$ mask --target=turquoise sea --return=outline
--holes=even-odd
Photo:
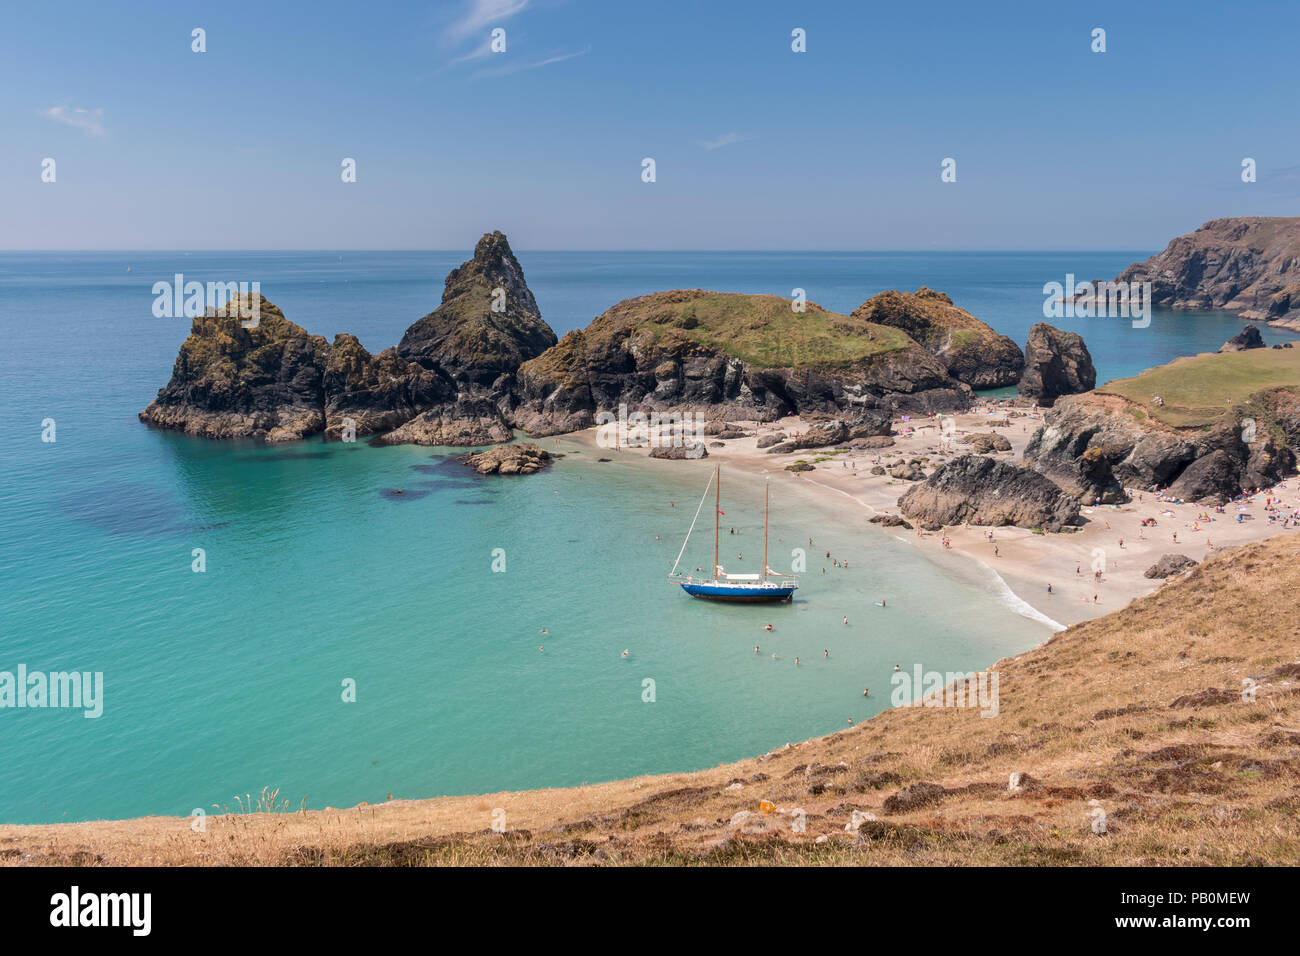
[[[374,351],[396,342],[408,324],[437,306],[445,274],[470,253],[0,253],[0,670],[103,672],[103,717],[86,720],[78,710],[0,709],[0,822],[50,822],[192,812],[268,786],[309,807],[598,781],[644,773],[702,768],[843,727],[888,705],[891,668],[974,669],[1045,640],[1050,627],[1021,613],[982,568],[932,561],[861,520],[804,497],[790,480],[773,480],[773,566],[813,537],[805,583],[791,608],[734,608],[695,602],[664,580],[710,473],[709,463],[603,464],[577,453],[532,478],[480,478],[452,460],[456,450],[327,444],[214,443],[149,429],[135,419],[169,375],[189,320],[153,318],[151,285],[178,272],[198,281],[252,281],[295,322],[327,337],[348,330]],[[789,295],[796,285],[824,307],[848,311],[879,290],[930,285],[1019,341],[1041,314],[1043,282],[1111,276],[1149,253],[601,253],[517,252],[545,317],[561,336],[624,297],[680,286]],[[1242,325],[1228,314],[1157,315],[1147,330],[1105,318],[1055,322],[1084,334],[1103,380],[1219,345]],[[737,476],[724,485],[724,553],[729,569],[759,567],[762,486]],[[691,567],[708,563],[710,535],[702,527],[683,560]],[[42,442],[42,420],[56,421],[57,441]],[[193,549],[206,551],[206,572],[191,571]],[[356,681],[356,702],[341,700],[344,680]],[[492,571],[495,549],[504,551],[505,572]],[[817,558],[828,549],[848,570]]]

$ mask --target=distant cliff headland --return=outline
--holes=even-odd
[[[1174,238],[1162,252],[1141,263],[1133,263],[1115,281],[1127,283],[1151,281],[1153,302],[1157,307],[1182,310],[1217,309],[1237,311],[1243,318],[1300,330],[1300,217],[1239,217],[1210,220],[1191,233]]]

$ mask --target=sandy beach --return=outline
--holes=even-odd
[[[955,417],[956,427],[945,450],[939,422],[925,417],[894,420],[894,445],[827,456],[832,448],[773,455],[757,448],[758,438],[781,431],[789,435],[805,432],[812,423],[793,416],[774,423],[733,422],[750,437],[730,440],[715,448],[712,437],[706,437],[710,462],[787,484],[842,509],[846,522],[860,524],[866,534],[890,534],[938,560],[946,551],[980,563],[993,572],[1025,606],[1022,612],[1062,627],[1108,614],[1158,589],[1164,582],[1143,574],[1165,554],[1183,554],[1199,562],[1214,552],[1284,533],[1300,531],[1294,523],[1286,529],[1269,520],[1268,499],[1282,515],[1300,508],[1300,479],[1294,478],[1217,511],[1213,505],[1171,503],[1148,491],[1133,488],[1131,503],[1082,507],[1083,526],[1077,531],[1046,535],[1015,527],[952,526],[936,532],[868,524],[876,513],[898,514],[897,498],[915,483],[869,472],[872,466],[899,459],[928,458],[930,467],[971,451],[959,440],[966,435],[992,432],[1009,440],[1012,450],[993,454],[997,459],[1020,464],[1024,449],[1041,423],[1042,409],[1015,408],[1023,414],[998,427],[1012,409],[1010,402],[992,402]],[[649,459],[650,447],[610,449],[600,448],[597,428],[554,438],[557,451],[573,444],[625,460]],[[815,464],[811,472],[790,472],[785,467],[799,460]],[[1155,526],[1143,526],[1142,521],[1155,518]]]

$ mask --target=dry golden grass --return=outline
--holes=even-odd
[[[991,719],[970,708],[895,708],[852,728],[749,760],[696,773],[648,777],[586,787],[389,803],[346,810],[237,814],[208,817],[205,832],[194,832],[185,817],[41,826],[0,826],[0,861],[12,864],[330,865],[837,864],[999,865],[1298,864],[1300,857],[1300,551],[1294,539],[1281,536],[1222,554],[1115,614],[1074,626],[1034,650],[998,663],[1000,713]],[[886,797],[921,781],[943,788],[936,802],[904,812],[886,812]],[[1014,771],[1028,773],[1036,783],[1016,793],[1007,789]],[[854,834],[845,830],[855,809],[873,814]],[[1092,829],[1098,808],[1107,817],[1104,835]],[[491,829],[496,809],[504,811],[505,833]],[[793,828],[796,808],[806,812],[804,833]],[[1256,684],[1253,703],[1242,699],[1246,680]],[[752,811],[750,819],[732,826],[734,813]],[[763,814],[759,801],[770,801],[777,810]]]

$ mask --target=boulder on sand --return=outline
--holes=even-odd
[[[1018,385],[1019,394],[1034,399],[1042,406],[1051,407],[1060,396],[1090,391],[1096,386],[1096,371],[1089,352],[1081,336],[1076,333],[1060,330],[1040,321],[1030,329],[1025,352],[1025,366]]]
[[[1150,579],[1157,578],[1163,579],[1197,565],[1197,561],[1183,554],[1168,553],[1161,556],[1158,562],[1147,569],[1143,576]]]
[[[986,526],[1013,525],[1024,528],[1056,531],[1079,522],[1079,502],[1048,478],[1032,470],[984,456],[966,455],[942,465],[927,479],[909,490],[897,500],[900,511],[915,520],[951,525],[968,522]]]

